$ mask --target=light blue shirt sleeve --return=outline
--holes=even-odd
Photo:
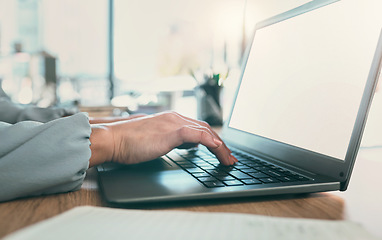
[[[26,106],[17,104],[12,102],[6,97],[0,94],[0,121],[9,123],[13,124],[22,121],[31,120],[41,122],[46,122],[65,116],[71,115],[77,112],[77,109],[62,108],[56,107],[42,108],[34,106]]]
[[[89,165],[89,161],[91,154],[89,137],[90,139],[91,129],[87,115],[83,113],[79,113],[72,116],[58,119],[45,123],[33,121],[25,121],[14,124],[0,122],[0,202],[22,197],[73,191],[80,188],[85,177],[86,171]]]

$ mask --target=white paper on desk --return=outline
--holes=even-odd
[[[376,239],[357,224],[349,221],[329,221],[271,217],[246,214],[222,213],[201,213],[181,211],[159,211],[137,210],[126,210],[85,206],[87,207],[78,207],[55,217],[36,224],[9,235],[5,240],[32,239],[42,240],[47,239],[121,239],[154,239],[158,240],[179,239],[183,240],[194,239],[200,240],[207,239],[229,240],[238,239],[242,240],[249,239],[257,240],[270,239],[291,240],[302,239],[306,240],[319,239],[331,240]]]

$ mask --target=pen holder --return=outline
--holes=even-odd
[[[219,79],[213,78],[208,79],[202,84],[198,85],[195,89],[195,93],[197,101],[197,118],[206,122],[212,126],[221,126],[223,122],[222,117],[222,108],[220,102],[220,97],[222,86],[219,85]]]

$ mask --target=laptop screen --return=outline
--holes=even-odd
[[[366,51],[358,37],[354,35],[357,24],[352,21],[350,16],[333,4],[272,25],[261,28],[256,31],[252,46],[232,113],[228,126],[239,130],[339,159],[344,161],[369,71],[373,52]]]

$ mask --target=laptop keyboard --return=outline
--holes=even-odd
[[[204,185],[209,188],[232,186],[253,185],[286,182],[290,182],[309,181],[310,179],[299,174],[248,155],[242,152],[234,151],[231,153],[240,161],[232,166],[227,166],[221,165],[216,157],[206,149],[203,148],[196,151],[188,151],[174,150],[182,157],[176,160],[170,159],[176,164],[190,174]]]

